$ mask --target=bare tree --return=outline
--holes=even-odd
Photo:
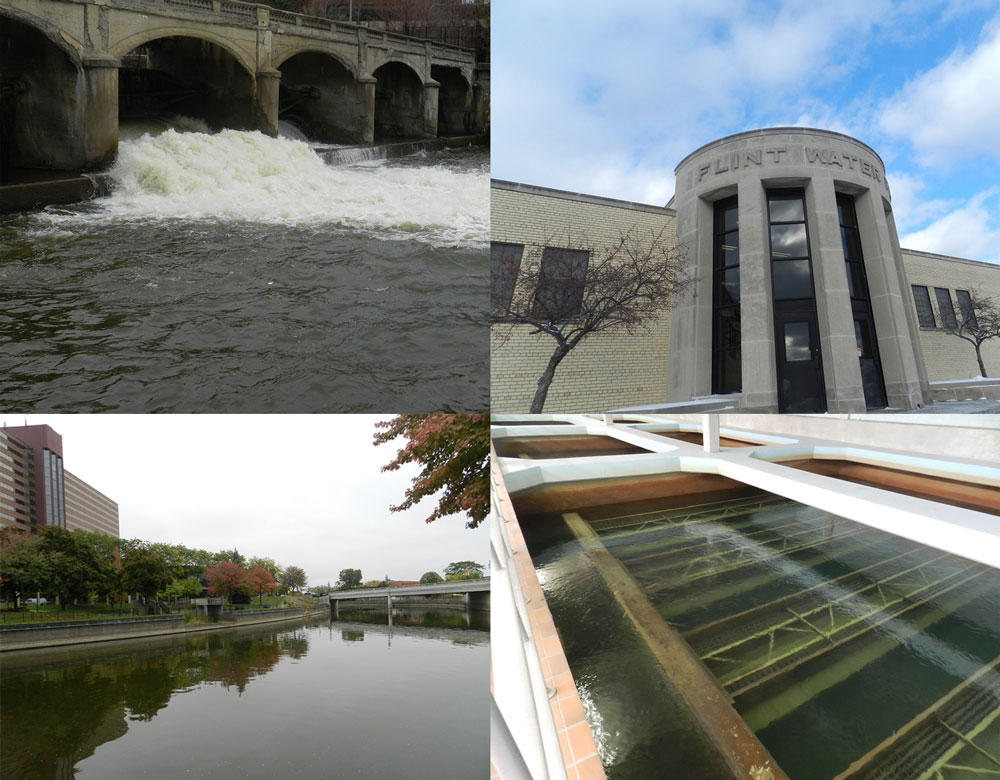
[[[678,254],[664,229],[642,238],[634,228],[622,234],[614,245],[601,249],[579,245],[571,249],[541,248],[540,261],[517,267],[517,263],[494,262],[492,324],[508,326],[507,337],[516,325],[529,325],[531,334],[546,334],[554,339],[555,347],[539,380],[530,412],[541,413],[557,368],[563,359],[584,339],[594,333],[616,329],[632,334],[669,309],[672,297],[689,282],[682,273]]]
[[[989,339],[1000,337],[1000,301],[987,297],[976,290],[972,290],[966,299],[959,298],[960,315],[953,326],[945,326],[946,331],[972,344],[975,350],[981,377],[988,377],[981,353],[981,345]]]

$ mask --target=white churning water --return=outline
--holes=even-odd
[[[214,134],[168,130],[158,135],[147,134],[120,142],[118,159],[110,173],[115,186],[111,195],[98,201],[98,215],[120,219],[198,219],[296,225],[329,224],[391,238],[417,239],[439,246],[486,246],[489,233],[489,175],[485,170],[459,171],[435,163],[424,166],[397,166],[375,163],[341,166],[328,166],[307,143],[286,138],[272,138],[259,132],[224,130]]]

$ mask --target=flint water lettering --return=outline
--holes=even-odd
[[[834,166],[847,170],[857,170],[878,182],[882,181],[881,175],[878,169],[871,163],[858,157],[849,154],[828,150],[805,147],[806,161],[811,164],[820,164],[828,166]]]
[[[709,174],[717,175],[732,170],[754,166],[762,166],[765,162],[769,164],[781,164],[783,155],[787,154],[787,146],[770,148],[732,152],[700,165],[697,170],[697,181],[700,182]],[[843,170],[858,171],[879,183],[883,181],[880,170],[871,162],[847,153],[824,149],[804,147],[806,163],[837,167]]]
[[[698,172],[698,179],[699,183],[709,173],[719,174],[731,170],[763,165],[766,154],[772,162],[780,162],[781,156],[788,150],[784,147],[776,148],[738,151],[729,153],[699,167]]]

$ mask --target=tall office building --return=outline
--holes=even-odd
[[[62,437],[46,424],[3,428],[0,432],[0,527],[14,526],[31,531],[50,526],[101,532],[117,537],[119,533],[118,504],[63,468]]]

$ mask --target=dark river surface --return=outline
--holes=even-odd
[[[0,396],[11,406],[39,412],[179,412],[202,411],[249,412],[481,411],[488,404],[488,149],[441,151],[398,160],[329,165],[306,143],[229,129],[215,134],[171,131],[122,141],[112,195],[89,203],[0,218]]]
[[[291,626],[233,630],[199,636],[83,645],[72,649],[5,654],[0,679],[2,757],[0,773],[5,780],[152,778],[377,778],[381,780],[427,778],[464,780],[489,777],[489,631],[451,628],[384,626],[323,619]]]

